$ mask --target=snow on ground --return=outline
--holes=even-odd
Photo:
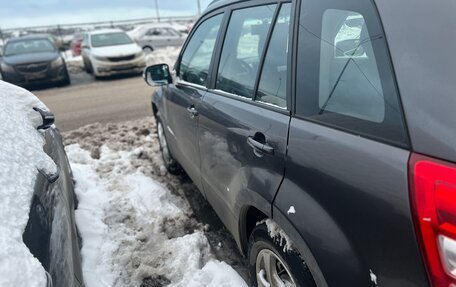
[[[3,222],[0,226],[0,286],[46,286],[46,276],[45,271],[41,264],[31,253],[24,243],[22,237],[28,221],[30,206],[34,190],[34,185],[39,169],[53,175],[57,172],[56,167],[51,158],[42,150],[45,143],[43,135],[36,129],[42,122],[41,118],[37,112],[33,111],[33,107],[46,108],[34,95],[23,89],[0,81],[0,112],[2,119],[0,126],[0,133],[2,137],[0,144],[0,168],[1,172],[0,179],[0,222]]]
[[[83,240],[82,253],[84,279],[88,287],[117,286],[193,286],[197,287],[210,286],[227,286],[239,287],[247,285],[233,267],[245,277],[246,272],[245,263],[237,252],[234,241],[229,237],[211,211],[202,214],[198,213],[208,209],[195,187],[188,180],[168,174],[162,162],[155,133],[149,132],[156,129],[152,118],[117,124],[95,124],[64,134],[67,153],[73,170],[79,203],[76,213],[76,221]],[[203,223],[201,218],[208,219]]]
[[[84,70],[83,60],[81,55],[77,56],[73,56],[72,51],[70,50],[66,50],[68,51],[62,52],[62,56],[63,56],[67,65],[68,71],[73,74],[76,73],[83,72]]]

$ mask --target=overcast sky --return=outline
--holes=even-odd
[[[133,19],[155,17],[155,0],[0,0],[0,27],[2,29],[29,26],[35,26],[89,22]],[[159,5],[160,16],[188,16],[197,14],[197,0],[157,0]],[[212,0],[200,0],[203,11]]]

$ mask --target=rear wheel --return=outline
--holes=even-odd
[[[267,287],[316,287],[315,283],[309,270],[303,262],[299,254],[295,251],[284,251],[285,240],[273,240],[269,235],[268,230],[265,224],[260,224],[254,228],[251,234],[249,242],[249,252],[250,286]]]
[[[179,164],[174,158],[168,146],[168,142],[166,138],[165,132],[161,119],[160,119],[157,114],[157,133],[161,151],[163,160],[166,167],[170,174],[180,174],[182,170]]]

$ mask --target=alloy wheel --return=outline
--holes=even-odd
[[[282,261],[275,253],[268,249],[262,249],[258,254],[256,261],[256,272],[258,287],[295,287],[297,286],[290,272],[286,266]]]

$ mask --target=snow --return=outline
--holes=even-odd
[[[104,286],[195,286],[223,286],[241,287],[247,285],[235,270],[227,263],[217,260],[206,235],[207,225],[195,222],[192,209],[186,200],[170,190],[165,182],[160,182],[150,176],[150,166],[144,166],[143,158],[150,159],[149,165],[154,166],[162,176],[167,173],[157,152],[152,154],[148,148],[154,140],[156,150],[156,138],[133,122],[124,124],[120,127],[111,124],[107,129],[113,135],[125,135],[121,140],[110,138],[109,134],[103,133],[103,144],[98,148],[99,141],[93,137],[79,144],[70,144],[66,148],[76,183],[75,190],[79,200],[78,208],[75,212],[76,222],[82,237],[82,258],[84,278],[87,287]],[[96,125],[65,135],[68,142],[75,142],[76,138],[81,139],[81,135],[100,126]]]
[[[66,50],[68,51],[62,52],[63,57],[64,57],[67,64],[70,63],[77,62],[81,62],[82,64],[82,55],[76,56],[74,56],[71,50]]]
[[[371,282],[372,282],[376,285],[374,286],[378,286],[377,280],[377,276],[375,275],[371,269],[369,270],[370,274],[370,278]]]
[[[270,219],[266,219],[257,223],[257,225],[264,224],[262,223],[266,224],[268,231],[269,236],[276,241],[279,245],[279,246],[283,246],[283,252],[290,252],[294,250],[293,243],[293,242],[288,236],[274,221]]]
[[[296,211],[294,207],[295,206],[290,206],[289,210],[287,212],[288,215],[293,214],[297,213],[296,212]]]
[[[0,177],[0,220],[1,224],[0,229],[0,286],[46,286],[46,273],[40,262],[34,257],[22,240],[22,236],[28,221],[29,211],[34,189],[35,180],[39,169],[49,173],[56,173],[56,166],[43,150],[45,142],[42,133],[36,129],[42,122],[38,113],[34,111],[32,107],[46,108],[35,96],[25,90],[4,82],[0,80],[0,112],[2,119],[0,126],[0,133],[2,137],[0,144],[0,169],[2,173]]]

